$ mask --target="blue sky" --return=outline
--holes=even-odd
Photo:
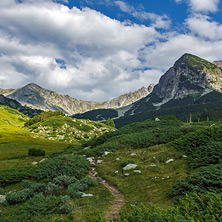
[[[79,99],[99,101],[108,100],[152,83],[157,84],[160,77],[182,55],[187,52],[192,53],[210,61],[222,60],[222,0],[216,0],[109,0],[60,0],[0,0],[0,88],[18,88],[28,83],[34,82],[44,87]]]

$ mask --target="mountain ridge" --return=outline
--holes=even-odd
[[[7,98],[14,99],[22,104],[32,108],[44,110],[61,110],[67,114],[72,115],[78,113],[83,113],[94,109],[103,108],[103,109],[110,108],[114,109],[129,105],[135,102],[151,93],[153,89],[154,85],[150,84],[148,88],[144,87],[139,89],[134,92],[127,93],[111,100],[111,101],[96,102],[88,101],[78,100],[67,95],[63,95],[53,91],[44,88],[34,83],[30,83],[23,87],[13,90],[0,90],[0,93],[5,94]]]

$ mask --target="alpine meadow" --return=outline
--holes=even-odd
[[[0,222],[170,222],[222,222],[222,34],[222,0],[217,0],[146,0],[134,1],[128,0],[106,1],[83,0],[79,1],[65,0],[0,0]]]

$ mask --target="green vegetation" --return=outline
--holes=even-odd
[[[46,111],[48,112],[43,112],[39,115],[35,116],[27,121],[26,122],[24,126],[26,126],[27,127],[39,122],[41,122],[46,119],[53,116],[64,116],[64,113],[61,111]]]
[[[104,221],[104,217],[109,210],[113,197],[107,188],[88,177],[90,168],[89,162],[83,155],[93,157],[97,164],[98,178],[102,178],[116,186],[124,197],[125,204],[120,217],[112,220],[117,222],[128,221],[220,221],[222,217],[222,194],[222,167],[221,163],[222,157],[221,147],[222,143],[222,126],[220,122],[194,122],[196,116],[190,111],[187,118],[192,115],[192,122],[186,123],[178,120],[173,116],[161,116],[128,125],[116,130],[111,126],[86,120],[80,120],[72,119],[63,115],[56,115],[52,112],[46,114],[42,113],[42,117],[36,117],[35,121],[26,128],[22,127],[29,118],[16,111],[8,110],[3,107],[1,112],[5,114],[1,119],[0,138],[0,152],[1,156],[0,163],[0,193],[7,196],[5,204],[0,204],[0,221],[6,222],[27,221]],[[74,130],[83,132],[79,139],[74,140],[72,144],[68,143],[75,133],[68,135],[67,130]],[[59,142],[50,138],[65,135],[67,139]],[[129,164],[134,164],[135,168],[127,170],[122,169]],[[42,132],[50,132],[48,140],[42,138],[47,138]],[[91,195],[83,198],[83,192]],[[46,158],[38,157],[44,152]],[[203,110],[208,117],[208,110]],[[41,137],[33,138],[33,134]]]
[[[110,126],[114,128],[115,128],[115,124],[113,120],[113,119],[108,118],[106,122],[106,125]]]
[[[176,148],[186,153],[189,157],[189,165],[193,168],[194,168],[202,166],[206,166],[210,164],[214,164],[221,163],[222,159],[222,154],[221,150],[222,140],[221,142],[222,134],[222,130],[221,126],[217,126],[211,125],[213,126],[207,129],[202,129],[192,133],[186,135],[177,140],[173,141],[171,144]]]
[[[130,221],[145,222],[155,221],[162,222],[169,222],[176,221],[174,222],[189,221],[213,221],[211,222],[221,221],[222,217],[221,213],[222,211],[222,194],[206,193],[201,195],[195,194],[192,196],[187,196],[180,200],[180,202],[168,210],[164,210],[152,205],[148,207],[146,207],[143,205],[139,207],[132,207],[132,213],[124,212],[119,219],[114,219],[113,222],[132,222]]]
[[[19,167],[11,168],[3,170],[0,171],[0,184],[1,186],[5,186],[9,184],[11,184],[22,181],[22,180],[27,179],[33,177],[34,171],[35,173],[36,167],[34,166],[21,166]]]
[[[31,156],[45,156],[45,151],[40,149],[30,148],[28,151],[28,155]]]
[[[26,122],[25,126],[29,126],[28,127],[35,138],[43,138],[55,141],[61,141],[79,144],[85,141],[89,140],[106,132],[114,130],[114,126],[109,126],[105,124],[99,123],[94,122],[89,120],[85,120],[73,119],[64,115],[61,111],[54,112],[50,111],[48,112],[44,112],[40,115],[35,117],[31,119]]]
[[[88,173],[89,167],[89,162],[84,157],[80,156],[75,156],[69,155],[71,156],[63,156],[55,157],[41,163],[35,172],[34,176],[37,180],[47,178],[51,178],[51,179],[61,175],[65,175],[70,176],[74,175],[76,178],[80,179]]]

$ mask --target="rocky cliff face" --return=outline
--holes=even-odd
[[[214,61],[213,64],[221,68],[222,68],[222,60],[218,60],[220,61]]]
[[[153,86],[152,84],[147,88],[143,87],[135,92],[122,95],[110,101],[98,102],[86,101],[78,100],[67,95],[63,95],[56,92],[45,89],[33,83],[32,83],[23,87],[7,93],[7,97],[19,101],[22,105],[26,105],[32,108],[46,110],[61,110],[70,115],[76,114],[77,113],[81,113],[96,109],[104,109],[111,108],[113,109],[123,107],[131,104],[148,95],[152,92]]]
[[[169,99],[170,98],[181,98],[188,94],[192,94],[203,91],[207,89],[212,90],[222,91],[222,69],[218,66],[205,60],[193,55],[189,54],[184,54],[160,79],[159,83],[154,87],[153,94],[155,94],[161,98]]]

